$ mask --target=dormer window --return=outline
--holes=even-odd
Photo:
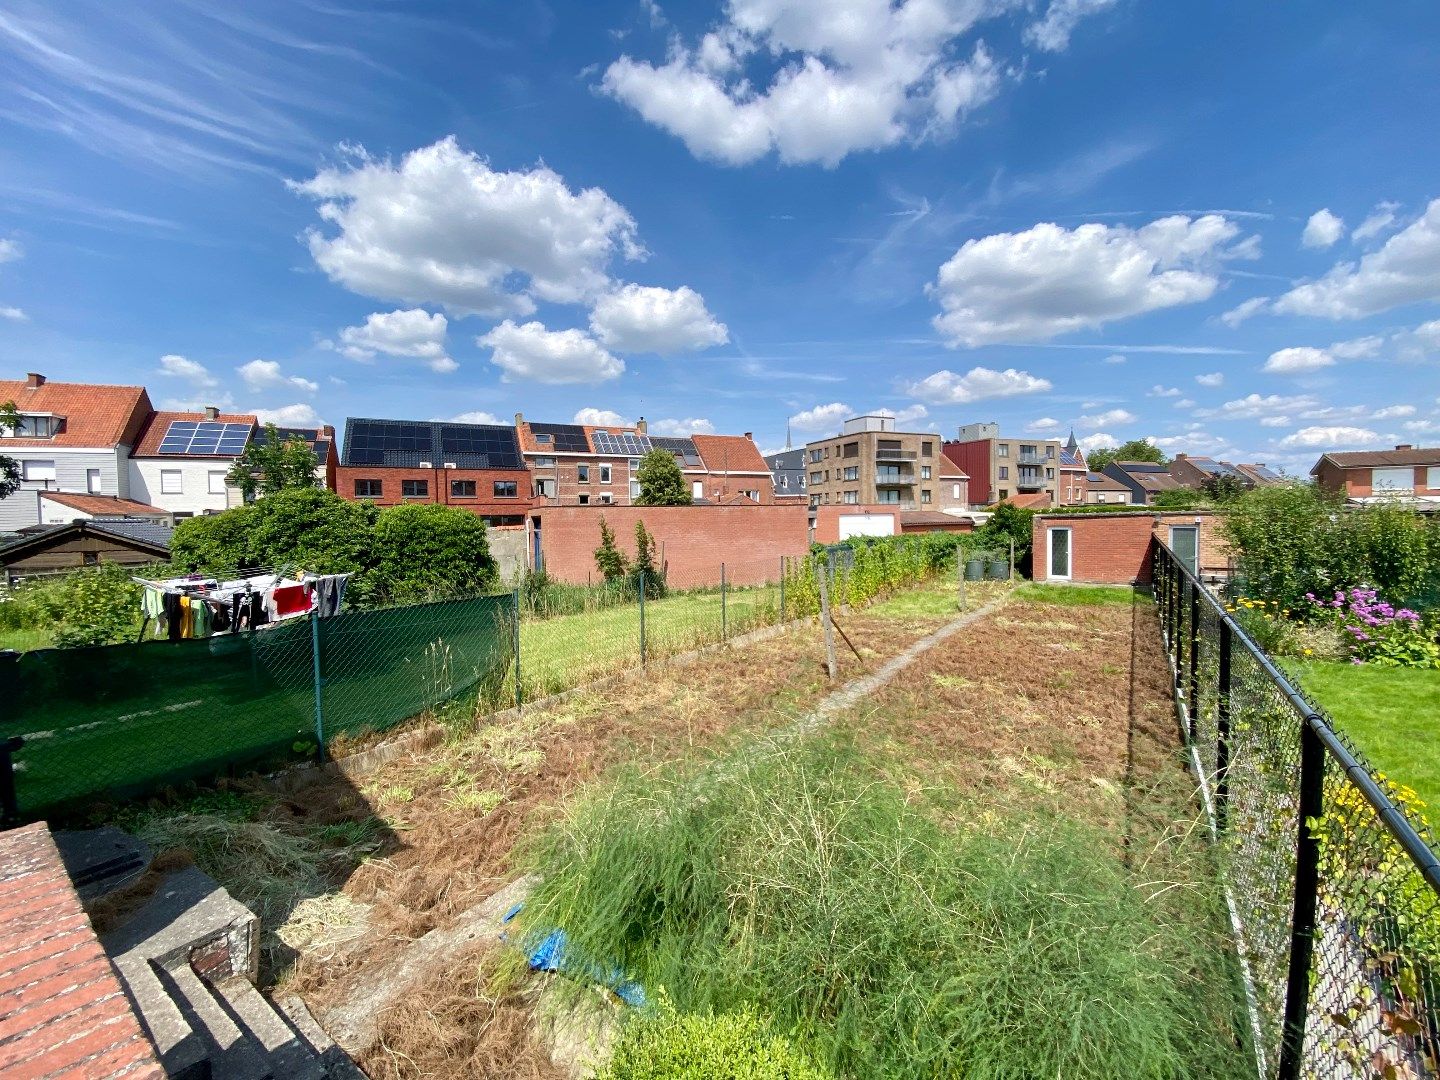
[[[552,436],[548,433],[535,433],[534,438],[538,444],[549,445],[552,443]]]
[[[19,438],[49,438],[58,433],[63,425],[63,418],[47,414],[20,414],[19,422],[12,432],[8,427],[4,433]]]

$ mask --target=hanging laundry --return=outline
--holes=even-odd
[[[273,589],[271,615],[278,619],[311,611],[312,602],[303,584],[298,584],[279,586]]]
[[[192,638],[208,638],[212,633],[211,610],[208,602],[200,598],[192,598],[190,603]]]
[[[168,640],[173,641],[181,640],[183,632],[183,625],[184,609],[182,603],[182,596],[177,593],[165,592],[163,606],[167,629]]]

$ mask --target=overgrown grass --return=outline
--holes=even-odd
[[[959,586],[953,575],[944,577],[937,577],[922,586],[901,591],[876,602],[866,609],[867,613],[882,617],[902,619],[915,618],[940,618],[957,616],[964,610],[973,611],[1001,595],[1012,586],[1007,581],[965,582],[965,608],[961,607]]]
[[[565,927],[577,953],[668,993],[683,1014],[723,1013],[750,1006],[774,1020],[777,1031],[842,1077],[1225,1077],[1245,1075],[1248,1061],[1235,1045],[1237,1001],[1211,882],[1127,870],[1112,839],[1082,824],[1009,809],[949,804],[930,793],[889,780],[875,757],[829,735],[801,742],[747,744],[705,767],[626,772],[576,805],[536,843],[528,862],[543,877],[524,914],[528,931]]]
[[[1129,586],[1084,586],[1035,584],[1021,585],[1016,591],[1016,599],[1034,603],[1045,603],[1068,606],[1132,605],[1137,602],[1141,594]]]
[[[1331,715],[1339,729],[1352,739],[1374,766],[1398,784],[1412,788],[1426,807],[1422,812],[1433,823],[1440,823],[1440,693],[1440,669],[1394,668],[1338,662],[1289,664],[1299,678],[1302,691]]]
[[[23,652],[52,647],[53,643],[53,634],[47,629],[35,629],[18,628],[0,630],[0,649]]]

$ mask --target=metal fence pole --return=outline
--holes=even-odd
[[[1173,651],[1174,685],[1177,690],[1183,686],[1182,667],[1183,652],[1182,639],[1182,632],[1184,624],[1184,580],[1177,562],[1172,560],[1172,572],[1175,589],[1173,624]]]
[[[1198,662],[1200,643],[1200,586],[1197,579],[1190,581],[1189,629],[1189,678],[1187,708],[1189,723],[1189,737],[1193,744],[1197,736],[1199,715],[1199,685]]]
[[[640,658],[642,669],[646,663],[646,633],[645,610],[645,573],[643,568],[637,575],[639,606],[639,626]]]
[[[311,618],[312,665],[313,671],[313,688],[315,703],[315,732],[317,744],[317,759],[323,761],[325,757],[322,680],[321,665],[321,654],[318,613],[312,611]]]
[[[1300,746],[1301,751],[1299,804],[1297,828],[1294,898],[1284,1018],[1277,1080],[1296,1080],[1301,1073],[1309,998],[1319,878],[1319,843],[1309,824],[1324,813],[1323,787],[1326,750],[1313,725],[1318,718],[1308,715],[1301,721]]]
[[[1217,696],[1217,741],[1216,746],[1215,813],[1217,831],[1225,830],[1229,796],[1228,768],[1229,764],[1232,675],[1232,658],[1233,636],[1229,622],[1221,619],[1218,654]]]
[[[725,563],[721,562],[720,568],[721,613],[722,619],[722,642],[728,639],[727,583],[726,578],[726,568]]]
[[[785,620],[785,595],[786,573],[786,557],[782,555],[780,559],[779,600],[779,613],[778,622],[783,624]]]
[[[520,629],[521,609],[521,592],[518,587],[513,593],[514,609],[513,632],[513,666],[515,686],[515,705],[518,710],[523,707],[521,661],[521,633]]]

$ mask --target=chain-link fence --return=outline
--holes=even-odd
[[[1175,682],[1177,707],[1222,857],[1235,937],[1243,967],[1259,1072],[1266,1077],[1431,1077],[1440,1072],[1440,865],[1428,827],[1390,781],[1374,771],[1321,711],[1312,706],[1170,550],[1159,544],[1155,566],[1155,593]]]
[[[0,668],[0,743],[17,736],[23,741],[11,753],[20,813],[33,817],[51,807],[90,796],[139,794],[167,784],[316,754],[331,739],[387,728],[470,692],[494,695],[513,664],[513,598],[503,595],[279,622],[261,629],[201,639],[10,654]]]

